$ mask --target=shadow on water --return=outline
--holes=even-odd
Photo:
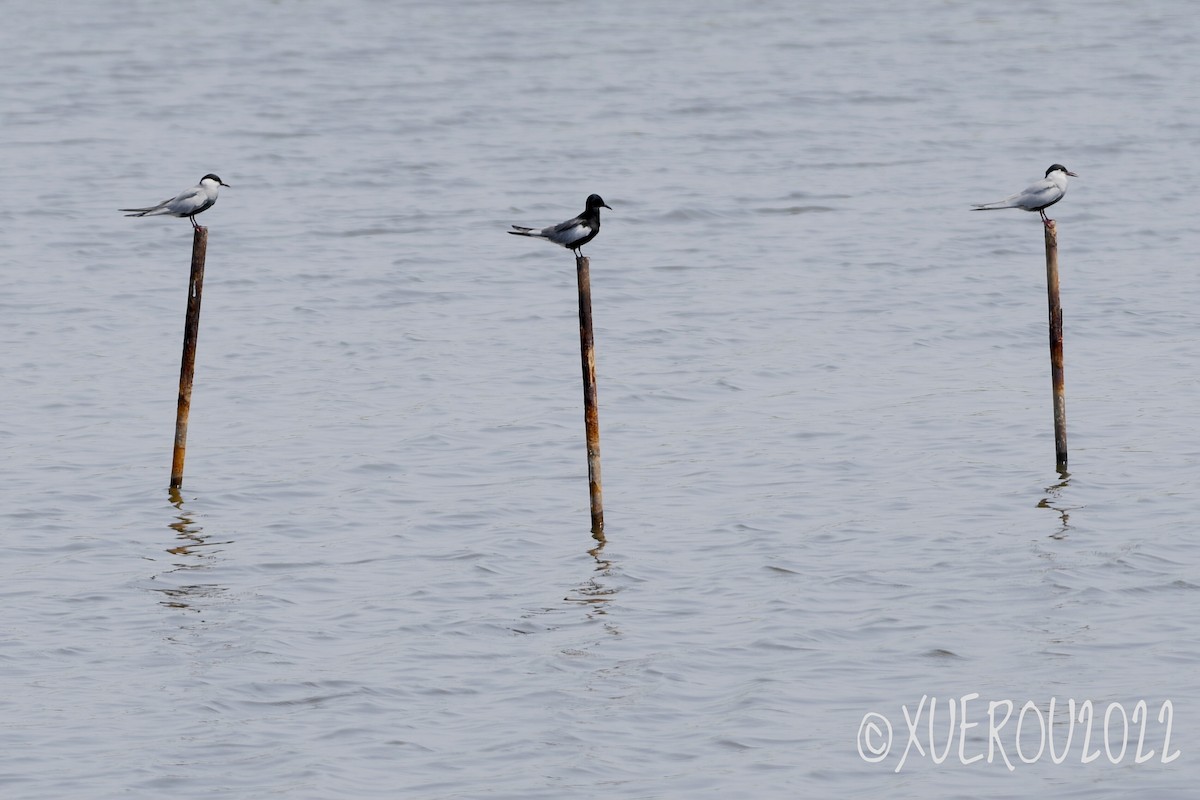
[[[193,513],[184,509],[184,501],[177,487],[168,488],[170,502],[179,512],[168,526],[175,532],[176,545],[165,551],[175,558],[171,568],[155,577],[175,573],[206,569],[211,566],[215,553],[203,549],[229,543],[210,541],[210,537],[203,533],[203,528],[197,524]],[[223,594],[227,588],[216,584],[193,583],[155,589],[165,598],[160,603],[170,608],[191,609],[195,601],[204,598],[209,598]]]
[[[1060,517],[1059,528],[1054,532],[1050,534],[1050,538],[1061,539],[1067,538],[1068,532],[1072,527],[1070,523],[1070,512],[1077,507],[1063,505],[1063,496],[1070,483],[1070,473],[1064,469],[1058,469],[1060,481],[1045,488],[1047,495],[1038,502],[1037,507],[1050,509],[1058,513]]]

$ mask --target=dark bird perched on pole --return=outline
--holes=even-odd
[[[577,256],[582,257],[581,247],[592,240],[598,234],[600,227],[600,216],[599,211],[600,207],[611,209],[598,194],[592,194],[587,198],[585,210],[579,216],[552,226],[541,229],[536,229],[513,225],[510,234],[541,238],[562,246],[575,252]]]

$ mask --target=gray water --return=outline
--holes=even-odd
[[[0,85],[5,193],[0,201],[0,486],[0,796],[7,798],[188,798],[1195,797],[1200,743],[1198,334],[1198,26],[1193,5],[1180,2],[847,3],[272,2],[3,3]],[[546,225],[576,214],[593,191],[614,207],[590,246],[607,526],[601,543],[589,531],[573,258],[566,250],[504,234],[509,224]],[[232,185],[202,217],[210,236],[185,485],[177,503],[167,490],[191,232],[186,220],[123,218],[116,209],[158,202],[212,171]],[[1065,319],[1070,474],[1054,470],[1041,225],[1034,214],[967,210],[1022,188],[1056,161],[1079,173],[1056,217]],[[987,703],[1009,700],[1065,725],[1067,699],[1095,704],[1090,747],[1076,738],[1065,761],[1017,759],[1010,720],[1002,756],[963,763],[988,750]],[[947,701],[966,698],[968,722],[944,763],[905,749],[906,718],[925,696],[936,696],[935,754],[945,748]],[[872,712],[891,721],[896,742],[878,764],[859,755],[859,731]],[[1143,764],[1111,708],[1130,714],[1147,703]]]

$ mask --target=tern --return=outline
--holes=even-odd
[[[1016,194],[996,202],[975,205],[973,210],[991,210],[1007,208],[1017,208],[1031,212],[1036,211],[1040,213],[1043,223],[1047,225],[1051,222],[1045,214],[1044,210],[1058,202],[1065,196],[1068,184],[1067,176],[1077,177],[1076,173],[1071,172],[1061,164],[1053,164],[1046,171],[1044,179],[1038,181]]]
[[[598,234],[600,227],[600,218],[599,211],[601,207],[611,209],[598,194],[592,194],[587,198],[585,209],[579,216],[552,226],[541,229],[536,229],[513,225],[510,234],[542,238],[571,250],[578,256],[582,257],[581,247],[592,240]]]
[[[197,185],[182,192],[175,197],[151,207],[136,209],[119,209],[129,213],[125,216],[136,217],[167,215],[181,218],[186,217],[190,220],[194,228],[199,228],[193,217],[214,205],[218,196],[219,186],[229,187],[217,175],[210,173],[204,176]]]

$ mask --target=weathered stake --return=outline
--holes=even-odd
[[[196,347],[199,324],[208,231],[206,227],[196,227],[194,234],[179,387],[176,424],[170,484],[170,488],[179,488],[182,483],[186,450],[187,429],[193,383]]]
[[[604,526],[603,517],[597,392],[590,284],[590,261],[586,256],[578,255],[576,260],[579,298],[579,317],[586,435],[590,502],[593,534],[601,534]]]
[[[1056,459],[1058,471],[1065,471],[1068,463],[1066,424],[1063,341],[1063,317],[1060,299],[1057,253],[1058,247],[1056,225],[1051,219],[1044,227],[1045,234],[1046,265],[1049,317],[1049,340],[1050,348]]]

